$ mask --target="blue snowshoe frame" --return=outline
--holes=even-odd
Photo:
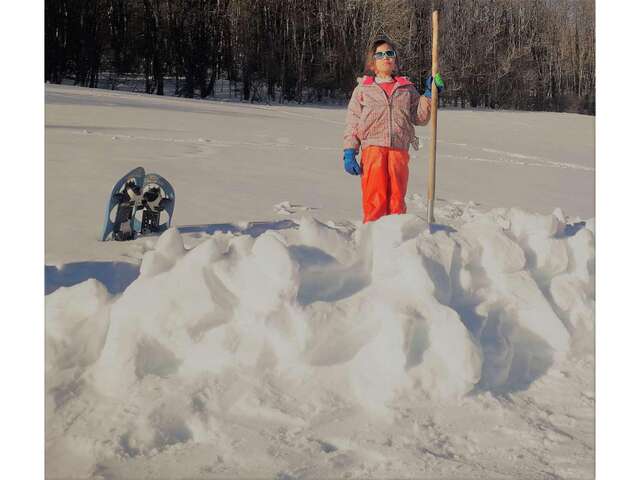
[[[116,198],[116,194],[120,192],[128,181],[133,180],[142,190],[145,178],[145,171],[143,167],[136,167],[117,181],[112,189],[105,212],[104,222],[102,232],[102,241],[106,241],[114,232],[115,223],[111,221],[111,213],[113,209],[118,207],[119,203]],[[138,231],[135,227],[135,215],[138,208],[137,204],[133,209],[132,215],[130,221],[130,226],[133,231]]]

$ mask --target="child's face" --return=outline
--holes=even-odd
[[[375,73],[377,74],[390,75],[394,72],[396,59],[395,57],[391,58],[389,56],[385,56],[381,59],[375,59]],[[393,48],[388,43],[383,43],[376,48],[376,52],[385,52],[393,50]]]

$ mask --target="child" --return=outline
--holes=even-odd
[[[349,103],[344,138],[344,169],[352,175],[361,175],[362,200],[365,223],[389,214],[401,214],[406,212],[405,198],[408,180],[409,144],[417,148],[414,125],[425,125],[429,122],[431,110],[431,89],[432,77],[427,78],[425,96],[420,96],[414,85],[406,77],[398,76],[398,66],[396,49],[392,42],[386,39],[379,39],[373,42],[367,53],[366,69],[375,75],[360,78]],[[439,93],[444,88],[440,76],[436,75],[436,82]],[[362,145],[362,166],[357,162],[355,156]]]

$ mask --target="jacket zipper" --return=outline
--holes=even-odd
[[[392,91],[388,98],[389,112],[389,148],[393,147],[392,146],[392,128],[393,130],[392,121],[392,103],[393,97],[395,93],[400,87],[396,84],[392,90]]]
[[[387,96],[386,92],[384,90],[379,84],[375,83],[376,86],[380,89],[387,99],[388,108],[389,112],[389,126],[388,135],[389,139],[388,144],[389,142],[389,148],[391,148],[392,130],[392,101],[395,91],[401,86],[395,85],[393,91],[392,89],[391,95]]]
[[[392,145],[392,99],[395,92],[395,88],[389,97],[389,126],[389,146],[391,149]]]

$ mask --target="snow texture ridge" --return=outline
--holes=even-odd
[[[144,254],[138,278],[120,295],[113,296],[94,278],[71,287],[62,287],[46,297],[46,362],[48,437],[65,436],[48,449],[48,472],[67,475],[64,465],[73,465],[74,475],[86,468],[89,473],[101,459],[117,455],[133,457],[192,442],[224,443],[220,422],[257,419],[301,428],[337,404],[361,408],[384,417],[401,401],[459,402],[472,392],[524,390],[561,359],[593,352],[595,238],[593,220],[578,227],[566,224],[561,210],[545,216],[514,209],[497,209],[473,218],[454,229],[437,229],[432,234],[424,221],[415,215],[390,216],[366,225],[336,226],[305,216],[293,224],[297,226],[256,236],[220,232],[200,236],[197,243],[186,248],[183,235],[171,228]],[[56,462],[73,450],[72,460]]]

